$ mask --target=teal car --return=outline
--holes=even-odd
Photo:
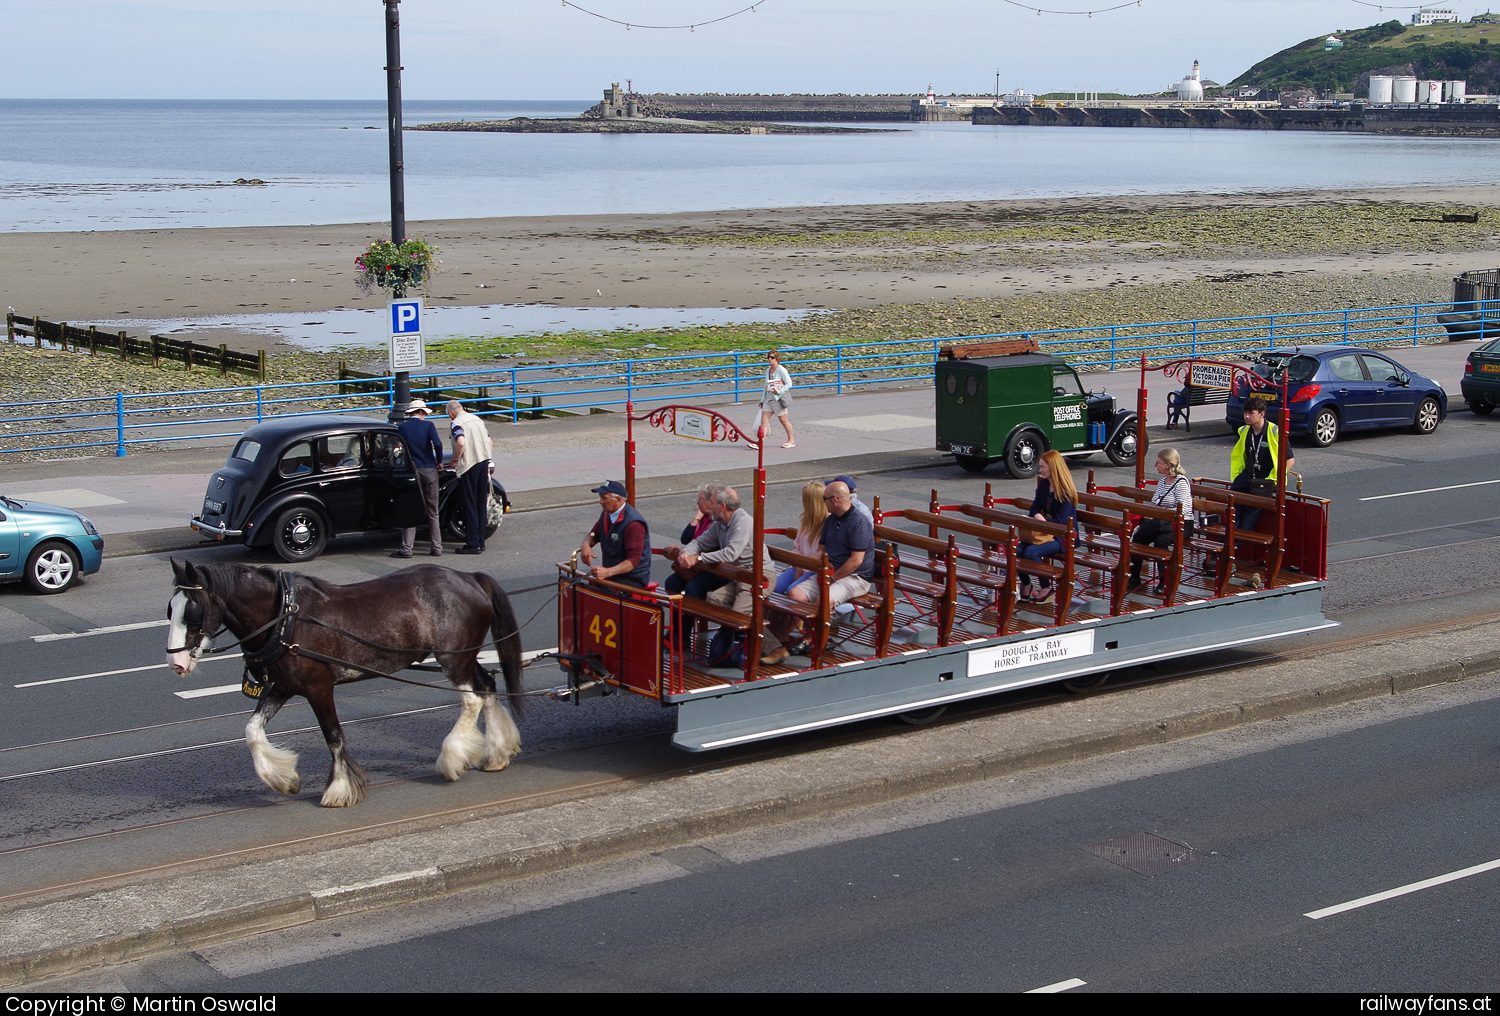
[[[0,495],[0,581],[24,580],[33,591],[40,594],[61,593],[76,583],[81,576],[96,573],[102,565],[103,538],[88,518],[70,509],[54,505],[20,500]]]

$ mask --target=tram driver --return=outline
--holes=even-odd
[[[627,500],[627,490],[621,482],[610,480],[591,490],[598,495],[602,511],[599,519],[581,544],[579,554],[586,565],[591,565],[590,574],[595,580],[608,579],[630,585],[646,587],[650,581],[651,553],[648,524],[644,518]],[[593,546],[598,543],[603,563],[595,565]]]

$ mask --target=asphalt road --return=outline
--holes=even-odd
[[[163,555],[110,559],[101,573],[63,597],[35,597],[13,585],[0,592],[0,843],[7,850],[214,811],[265,806],[281,800],[255,780],[240,736],[248,703],[237,692],[239,669],[233,658],[208,662],[187,678],[175,678],[162,666],[170,572]],[[1348,437],[1330,449],[1296,448],[1308,491],[1333,499],[1333,579],[1325,602],[1329,611],[1398,603],[1494,585],[1500,572],[1500,474],[1488,449],[1496,422],[1458,412],[1429,437],[1395,433]],[[456,712],[443,694],[373,681],[344,688],[339,699],[352,753],[377,782],[429,778],[438,747]],[[515,590],[518,618],[536,617],[523,631],[523,647],[534,652],[557,645],[550,594],[551,562],[565,559],[595,516],[589,507],[512,514],[485,557],[455,565],[483,567]],[[672,716],[649,701],[622,695],[573,707],[538,699],[521,722],[525,755],[577,751],[643,737],[657,749]],[[1006,479],[1001,472],[977,477],[948,466],[869,476],[859,493],[888,507],[925,506],[934,485],[945,502],[980,499],[987,479],[999,495],[1031,493],[1031,483]],[[389,537],[345,539],[303,570],[337,582],[355,581],[393,569]],[[279,742],[302,752],[308,791],[321,791],[325,752],[305,704],[285,709],[271,727]],[[645,499],[641,506],[662,542],[690,515],[690,504],[681,497]],[[1213,474],[1228,460],[1228,440],[1186,443],[1183,458],[1190,473]],[[793,524],[801,501],[796,484],[771,488],[767,514],[774,523]],[[196,561],[272,560],[233,547],[188,551]],[[527,687],[546,687],[562,680],[553,667],[528,670]],[[1095,462],[1099,483],[1122,482],[1130,473]],[[87,634],[112,625],[153,626]],[[34,637],[39,624],[54,634]]]
[[[1500,677],[1380,699],[1032,772],[883,806],[713,839],[660,852],[165,956],[42,987],[50,990],[224,992],[359,991],[1165,991],[1487,992],[1497,984],[1493,945],[1500,892],[1500,848],[1491,821],[1500,803]],[[1419,885],[1492,862],[1497,869]]]

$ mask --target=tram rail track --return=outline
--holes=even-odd
[[[833,747],[879,740],[899,734],[886,723],[868,721],[864,724],[806,734],[767,746],[716,752],[711,760],[688,756],[679,764],[638,764],[616,769],[609,777],[572,780],[545,790],[486,797],[483,803],[418,811],[385,821],[353,825],[309,835],[261,838],[257,843],[228,850],[199,852],[158,864],[133,867],[90,878],[62,880],[0,896],[0,905],[8,908],[105,884],[161,876],[170,872],[237,862],[259,855],[280,855],[415,830],[463,818],[513,813],[654,781],[668,780],[769,759],[781,759]],[[1105,697],[1145,686],[1165,684],[1246,667],[1336,653],[1385,641],[1466,628],[1500,620],[1500,609],[1420,624],[1392,627],[1280,651],[1239,650],[1234,659],[1158,672],[1116,675],[1090,695]],[[316,794],[240,806],[0,850],[0,858],[73,847],[80,844],[211,822],[229,815],[306,805]],[[1076,698],[1054,684],[968,701],[932,724],[936,727],[978,720]],[[653,732],[524,756],[530,761],[584,754],[607,748],[660,742],[661,734]],[[432,781],[431,773],[371,783],[383,788]],[[452,707],[445,705],[362,718],[359,722],[372,722],[411,712],[432,712]],[[195,746],[201,748],[237,746],[238,740]]]

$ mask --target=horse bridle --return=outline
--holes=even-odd
[[[242,645],[245,641],[273,628],[277,629],[258,650],[247,650],[242,654],[247,666],[262,670],[285,654],[292,645],[290,635],[299,606],[296,601],[294,583],[287,572],[277,572],[277,588],[281,602],[281,610],[273,619],[245,636],[223,646],[203,648],[202,641],[216,638],[228,629],[220,610],[216,628],[210,632],[203,606],[192,595],[187,595],[182,621],[189,636],[182,647],[168,647],[167,653],[188,652],[195,658],[204,653],[216,655]],[[216,599],[201,585],[188,585],[177,583],[173,590],[189,594],[196,591],[205,592],[212,604]],[[170,603],[167,614],[170,619]]]

